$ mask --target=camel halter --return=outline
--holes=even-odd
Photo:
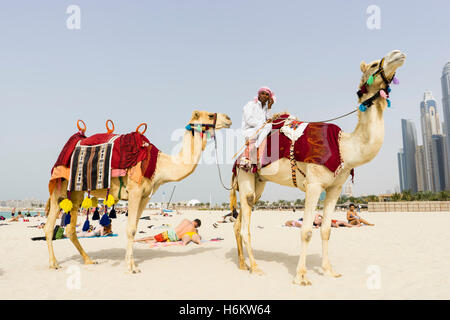
[[[399,82],[395,76],[395,72],[390,80],[388,80],[384,72],[383,64],[384,65],[385,58],[382,58],[380,62],[378,70],[368,78],[367,82],[363,84],[357,92],[358,97],[360,98],[368,92],[368,87],[373,84],[375,78],[380,75],[384,83],[385,83],[386,87],[377,91],[374,95],[369,98],[365,100],[360,104],[359,109],[362,112],[364,112],[373,105],[374,100],[380,97],[387,99],[387,106],[390,107],[391,103],[389,99],[389,93],[391,92],[390,85],[392,81],[394,84],[398,84]]]
[[[194,131],[196,131],[200,132],[201,137],[203,137],[203,135],[206,131],[208,139],[210,137],[210,133],[208,130],[212,128],[213,130],[213,135],[215,139],[215,128],[217,120],[217,113],[214,113],[213,123],[212,124],[190,123],[184,127],[187,129],[185,130],[191,131],[192,135],[194,135]]]

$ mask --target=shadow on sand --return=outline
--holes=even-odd
[[[135,263],[138,264],[144,261],[152,259],[164,258],[171,257],[181,257],[199,254],[210,251],[221,249],[217,247],[192,247],[190,248],[186,248],[186,251],[174,251],[154,249],[133,249]],[[116,266],[125,261],[126,248],[113,248],[111,249],[104,249],[97,251],[88,251],[87,253],[92,260],[104,260],[104,259],[117,261],[112,266]],[[78,253],[60,261],[62,263],[75,260],[83,264],[83,259]]]
[[[277,262],[284,265],[288,270],[288,271],[294,278],[296,274],[296,270],[299,258],[299,255],[290,255],[285,253],[279,252],[260,250],[255,250],[254,248],[253,252],[257,263],[260,261]],[[311,270],[318,274],[322,275],[321,269],[322,257],[318,254],[312,254],[308,255],[307,254],[306,263],[307,270]],[[230,249],[225,256],[228,260],[235,262],[237,268],[238,266],[238,258],[237,249]],[[248,258],[246,254],[246,250],[244,248],[247,265],[248,263]]]

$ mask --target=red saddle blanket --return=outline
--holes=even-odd
[[[132,167],[142,161],[141,167],[144,177],[151,179],[156,168],[156,163],[159,150],[143,135],[137,132],[133,132],[128,134],[121,135],[112,143],[114,144],[111,162],[111,169],[127,169]],[[113,137],[118,135],[104,133],[102,134],[97,134],[87,137],[81,133],[75,133],[68,141],[63,148],[56,162],[51,171],[51,174],[56,167],[61,166],[70,167],[70,161],[74,150],[78,142],[81,141],[80,145],[86,145],[91,146],[106,143]]]
[[[304,131],[302,136],[295,141],[294,146],[294,159],[300,162],[311,163],[327,166],[326,167],[337,175],[342,164],[339,147],[339,138],[341,130],[339,127],[333,124],[321,123],[310,123]],[[278,122],[273,128],[271,132],[261,145],[259,150],[261,167],[264,167],[282,158],[290,158],[290,154],[291,140],[279,131],[285,122]],[[236,161],[233,167],[233,173],[236,174],[236,166],[240,159],[240,156]],[[286,119],[290,115],[283,115],[282,118]]]

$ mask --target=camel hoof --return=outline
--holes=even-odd
[[[246,271],[250,270],[250,268],[247,264],[243,263],[245,264],[240,264],[239,267],[240,270],[244,270]]]
[[[85,260],[84,264],[87,265],[98,264],[98,261],[94,261],[89,259],[90,260]]]
[[[304,277],[303,277],[300,279],[295,278],[293,282],[293,284],[299,285],[302,286],[310,286],[312,285],[311,281],[310,281]]]
[[[252,269],[249,271],[253,274],[260,275],[266,275],[264,274],[266,273],[259,268],[257,267]]]
[[[324,275],[334,278],[338,278],[342,276],[341,274],[336,273],[332,270],[328,269],[323,269],[324,271]]]
[[[61,268],[58,264],[54,263],[56,264],[52,264],[48,267],[51,269],[57,270]]]
[[[128,270],[128,273],[132,274],[136,274],[141,273],[140,269],[136,267],[132,267],[134,268]]]

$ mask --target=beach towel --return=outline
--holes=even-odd
[[[117,234],[108,234],[110,235],[98,236],[79,236],[77,237],[78,239],[83,238],[101,238],[112,237],[116,237],[119,235]]]
[[[181,241],[178,241],[174,242],[158,242],[152,243],[148,246],[151,248],[157,248],[173,246],[183,246],[183,242]],[[221,238],[214,238],[216,239],[205,240],[201,240],[202,243],[212,242],[216,242],[224,240]]]
[[[117,234],[108,234],[110,235],[100,236],[83,236],[77,237],[78,239],[83,238],[101,238],[112,237],[116,237],[119,235]],[[44,236],[42,237],[33,237],[30,239],[34,241],[41,240],[46,240],[46,237]],[[65,237],[54,239],[52,240],[66,239],[70,239],[68,238],[64,236]]]

